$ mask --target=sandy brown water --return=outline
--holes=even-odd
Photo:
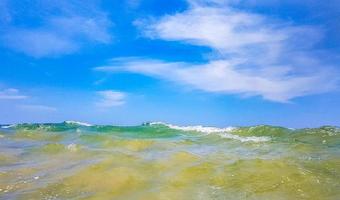
[[[189,199],[333,199],[340,199],[340,141],[339,130],[334,127],[324,127],[317,129],[292,130],[283,128],[262,126],[241,128],[211,132],[204,129],[186,129],[159,124],[130,127],[104,126],[84,126],[67,123],[60,124],[26,125],[0,128],[0,199],[129,199],[149,200],[154,199],[184,200]]]

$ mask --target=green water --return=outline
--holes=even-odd
[[[55,124],[24,124],[12,126],[1,126],[0,131],[0,199],[117,199],[160,200],[234,199],[340,199],[340,128],[327,126],[313,129],[298,129],[294,130],[280,127],[262,126],[219,129],[212,127],[203,127],[199,126],[183,127],[159,123],[153,123],[130,127],[108,126],[95,126],[70,122]]]

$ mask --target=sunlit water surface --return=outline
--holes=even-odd
[[[340,199],[340,130],[335,127],[323,127],[315,129],[304,129],[294,130],[280,127],[262,126],[224,129],[197,126],[183,127],[160,123],[150,123],[139,126],[128,127],[110,126],[96,126],[74,122],[66,122],[57,124],[26,124],[10,126],[2,125],[0,129],[0,199],[100,199],[149,200],[158,199],[163,200],[247,199]]]

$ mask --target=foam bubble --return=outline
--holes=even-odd
[[[9,125],[4,125],[0,126],[1,128],[6,129],[11,128],[16,126],[16,124],[13,124]]]
[[[264,136],[256,137],[257,136],[244,137],[229,133],[231,132],[236,129],[238,128],[234,127],[228,127],[222,128],[212,127],[208,127],[199,125],[195,126],[180,126],[169,124],[162,122],[151,122],[150,125],[163,125],[168,127],[172,129],[184,131],[192,131],[199,132],[207,134],[211,134],[216,133],[223,138],[238,140],[242,142],[266,142],[271,140],[271,138],[269,137]]]
[[[72,143],[68,145],[67,144],[67,149],[73,152],[78,150],[78,148],[76,144]]]
[[[88,123],[76,121],[68,120],[70,121],[65,121],[66,124],[74,124],[82,126],[89,126],[87,127],[92,126],[94,125]]]
[[[168,127],[172,129],[180,130],[185,131],[193,131],[205,133],[209,134],[212,133],[216,133],[229,132],[237,128],[233,127],[220,128],[214,127],[207,127],[199,125],[195,126],[179,126],[165,123],[161,122],[151,122],[150,125],[163,125]]]
[[[220,133],[222,134],[218,134],[223,138],[225,138],[238,140],[242,142],[267,142],[271,140],[271,138],[266,136],[254,136],[244,137],[228,133]]]

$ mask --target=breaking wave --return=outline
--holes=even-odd
[[[262,126],[235,127],[183,126],[169,124],[161,122],[153,122],[135,126],[95,125],[77,121],[67,121],[59,123],[37,123],[9,125],[0,125],[0,199],[137,199],[170,199],[222,199],[282,199],[340,199],[340,128],[331,126],[325,126],[317,128],[293,129],[283,127],[260,125]]]
[[[89,127],[94,125],[88,123],[76,121],[69,120],[64,122],[67,124],[70,124],[82,126],[86,126]]]
[[[294,129],[282,127],[265,125],[242,127],[230,127],[220,128],[216,127],[199,125],[195,126],[182,126],[170,124],[162,122],[151,122],[136,126],[95,125],[83,122],[75,121],[65,121],[61,123],[32,123],[5,125],[0,125],[1,130],[41,131],[39,132],[59,132],[78,133],[85,132],[93,134],[108,134],[115,135],[119,137],[140,138],[162,138],[185,137],[213,137],[217,136],[223,139],[236,140],[242,142],[252,142],[256,143],[261,142],[293,142],[308,143],[318,145],[322,144],[335,145],[339,145],[340,131],[339,127],[329,126],[324,126],[317,128]]]
[[[266,136],[262,136],[256,137],[257,136],[243,137],[238,135],[232,134],[233,131],[238,129],[235,127],[231,127],[221,128],[205,126],[198,125],[196,126],[180,126],[169,124],[162,122],[152,122],[148,124],[151,125],[161,125],[166,126],[172,129],[184,131],[192,131],[199,132],[207,134],[217,134],[223,138],[238,140],[242,142],[266,142],[271,140],[271,138]]]

